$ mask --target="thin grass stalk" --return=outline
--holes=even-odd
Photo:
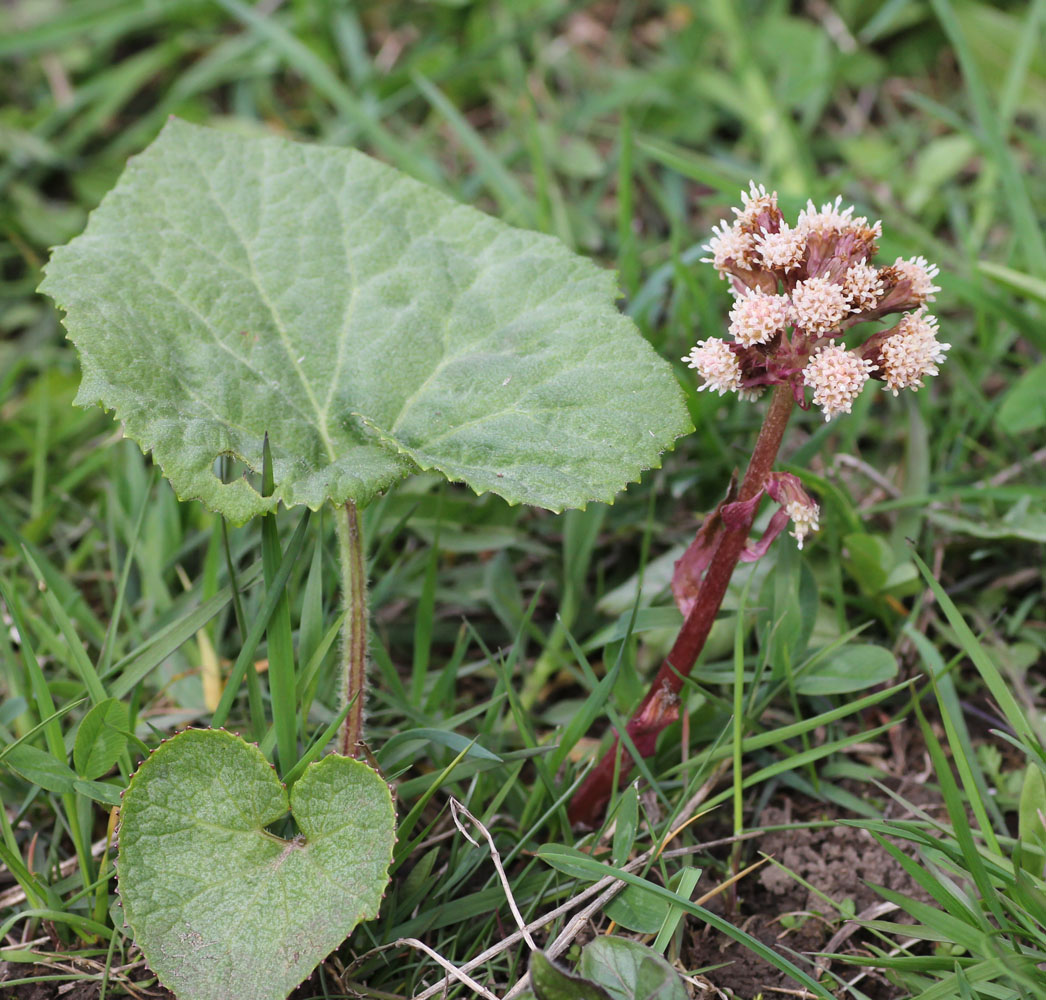
[[[644,698],[624,729],[643,757],[652,756],[658,735],[674,719],[673,706],[703,647],[723,601],[732,575],[746,545],[751,524],[750,520],[736,528],[724,528],[700,587],[696,601]],[[749,501],[762,490],[776,459],[795,402],[792,386],[785,384],[775,389],[737,498],[738,503]],[[576,793],[571,803],[569,814],[572,822],[595,825],[615,787],[615,761],[619,739],[615,738],[613,744]],[[623,768],[620,781],[627,778],[629,768]]]

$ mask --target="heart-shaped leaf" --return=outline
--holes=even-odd
[[[615,306],[615,277],[548,237],[507,226],[355,151],[238,135],[171,120],[93,213],[85,233],[54,253],[41,287],[67,311],[66,326],[81,355],[83,378],[77,402],[114,409],[128,435],[152,452],[181,498],[197,497],[238,523],[281,502],[317,507],[326,500],[363,503],[414,469],[435,469],[480,491],[556,510],[611,498],[691,427],[681,392],[669,368]],[[216,457],[228,454],[259,470],[266,431],[272,446],[275,492],[264,498],[243,478],[223,485],[213,472]]]
[[[392,855],[395,814],[388,787],[377,773],[361,762],[333,754],[309,766],[288,793],[258,748],[220,730],[188,730],[164,743],[142,764],[126,791],[121,810],[118,865],[120,893],[128,923],[154,973],[182,1000],[282,1000],[363,920],[377,915]],[[301,834],[288,841],[266,829],[291,810]]]

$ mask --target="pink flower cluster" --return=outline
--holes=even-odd
[[[924,309],[940,289],[932,283],[939,270],[919,256],[877,269],[873,264],[882,225],[854,215],[854,208],[841,206],[841,196],[819,208],[809,201],[792,228],[784,219],[777,205],[777,194],[753,183],[742,195],[742,207],[733,209],[736,219],[715,225],[706,258],[729,282],[735,298],[729,325],[730,340],[705,338],[683,359],[702,377],[702,389],[754,398],[767,386],[790,384],[800,406],[818,405],[827,420],[849,410],[868,379],[881,380],[889,392],[920,388],[927,376],[936,375],[950,345],[937,341],[937,320]],[[854,325],[902,312],[897,325],[872,334],[859,346],[848,348],[842,338]]]

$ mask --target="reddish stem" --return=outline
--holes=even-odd
[[[342,755],[356,757],[361,756],[366,689],[367,607],[366,578],[362,538],[356,504],[350,499],[344,507],[344,519],[336,522],[339,548],[342,590],[342,600],[347,611],[341,630],[342,686],[341,705],[353,702],[339,734],[338,749]]]
[[[751,519],[735,529],[724,528],[699,589],[696,601],[644,698],[626,725],[626,731],[643,758],[653,755],[658,734],[678,716],[675,707],[684,681],[691,671],[703,647],[720,608],[734,570],[746,544],[751,526]],[[785,384],[775,389],[737,498],[738,502],[750,500],[760,492],[773,466],[795,401],[791,385]],[[619,741],[616,737],[612,746],[576,792],[569,807],[569,818],[573,823],[595,826],[612,794]],[[622,765],[620,776],[622,783],[627,779],[630,768]]]

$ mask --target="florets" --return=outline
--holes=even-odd
[[[866,263],[862,262],[854,265],[844,273],[842,287],[851,311],[855,313],[859,313],[871,310],[877,306],[884,289],[882,280],[877,269]]]
[[[799,229],[793,229],[783,223],[778,232],[770,233],[763,232],[755,236],[755,246],[763,266],[770,270],[793,271],[801,265],[806,247],[806,233]]]
[[[896,327],[896,331],[881,343],[879,363],[885,382],[885,389],[897,396],[900,389],[909,388],[921,388],[925,377],[938,374],[938,365],[945,360],[945,352],[950,349],[950,344],[937,342],[937,318],[925,314],[925,310],[920,308],[917,312],[905,315]]]
[[[698,342],[688,355],[682,359],[704,379],[704,384],[698,387],[698,391],[710,390],[722,395],[728,391],[738,391],[741,386],[741,369],[737,358],[725,341],[713,337]]]
[[[711,263],[719,272],[724,279],[731,266],[750,271],[755,243],[752,235],[742,231],[738,224],[731,225],[724,218],[718,226],[713,226],[713,238],[701,248],[711,253],[711,257],[702,258],[702,262]]]
[[[790,533],[792,537],[796,539],[798,548],[802,549],[806,535],[819,530],[819,506],[812,501],[794,500],[785,504],[785,510],[792,522],[794,528]]]
[[[737,224],[746,229],[757,225],[761,216],[765,213],[773,215],[777,213],[777,192],[768,193],[763,185],[756,185],[754,181],[750,181],[748,193],[742,190],[741,195],[743,207],[732,209],[737,218]]]
[[[818,337],[825,336],[837,328],[842,320],[850,311],[850,307],[847,294],[842,285],[823,277],[813,277],[796,284],[792,294],[792,303],[796,325],[800,327],[808,334]]]
[[[822,408],[826,421],[843,412],[849,413],[854,402],[874,368],[873,363],[836,344],[820,348],[802,372],[805,385],[813,389],[813,403]]]
[[[929,263],[922,255],[904,260],[898,257],[892,268],[901,275],[909,280],[910,284],[912,297],[919,303],[931,302],[935,300],[935,293],[942,290],[933,284],[933,280],[939,273],[938,266]]]
[[[767,343],[779,332],[784,330],[789,321],[791,305],[788,297],[783,295],[769,295],[757,290],[750,290],[737,298],[730,314],[729,332],[736,342],[744,347]]]

